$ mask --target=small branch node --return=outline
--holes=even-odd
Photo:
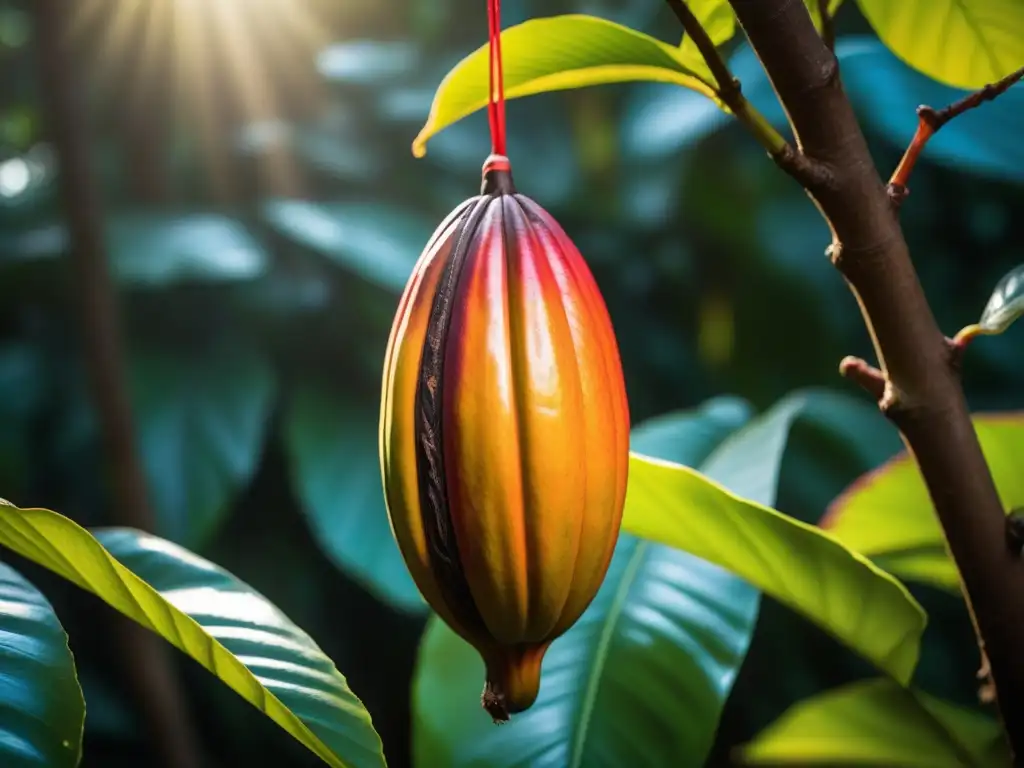
[[[997,694],[989,660],[987,655],[982,648],[982,655],[980,667],[976,674],[976,678],[981,682],[978,692],[979,702],[986,705],[995,703]]]
[[[847,356],[840,362],[839,371],[842,376],[852,381],[862,388],[878,402],[881,408],[884,399],[887,395],[888,388],[885,376],[879,369],[871,365],[864,360],[854,356]]]
[[[887,186],[886,190],[892,206],[895,211],[898,211],[910,193],[909,188],[901,183],[894,182],[890,182]]]
[[[1009,512],[1006,518],[1006,538],[1008,547],[1013,555],[1019,558],[1024,552],[1024,508],[1015,508]]]

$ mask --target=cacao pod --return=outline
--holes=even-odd
[[[507,159],[492,156],[485,165],[481,194],[463,202],[438,227],[415,266],[394,318],[384,368],[380,429],[380,458],[391,528],[413,579],[434,611],[481,654],[487,669],[482,705],[498,723],[529,707],[538,695],[542,659],[551,642],[576,622],[602,584],[618,536],[627,482],[629,415],[619,353],[606,305],[582,256],[556,221],[533,200],[515,192]]]

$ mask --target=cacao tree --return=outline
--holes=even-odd
[[[1018,201],[1024,166],[1015,130],[1024,127],[1024,8],[1017,0],[642,0],[529,8],[465,0],[462,15],[453,2],[337,9],[325,3],[204,5],[171,0],[128,12],[114,0],[95,0],[73,15],[57,0],[0,3],[0,42],[38,87],[39,127],[5,94],[0,138],[0,266],[10,277],[0,369],[0,474],[11,486],[1,507],[0,660],[0,766],[115,764],[91,746],[118,730],[145,734],[143,755],[173,767],[239,763],[231,741],[253,742],[244,760],[353,766],[661,766],[739,764],[926,766],[1015,766],[1024,752],[1024,535],[1024,421],[1019,410],[1020,241],[1012,223],[974,226],[1000,260],[971,254],[961,276],[941,276],[931,251],[964,246],[940,236],[918,251],[923,232],[944,227],[941,201],[1002,192]],[[185,83],[194,58],[222,46],[239,82],[195,86],[211,111],[193,158],[215,207],[171,212],[184,196],[162,159],[173,139],[172,57],[132,44],[116,67],[150,74],[114,131],[125,183],[112,185],[90,134],[107,130],[89,109],[103,46],[82,29],[176,30],[195,46],[177,51]],[[685,246],[740,251],[763,234],[801,259],[791,281],[808,283],[824,311],[799,324],[752,259],[747,279],[705,259],[688,272]],[[343,109],[311,119],[306,93],[254,53],[258,39],[283,57],[315,61],[316,77],[341,90]],[[310,32],[363,14],[383,16],[420,44],[329,42]],[[92,689],[78,636],[112,656],[126,690]],[[205,708],[193,692],[210,680],[238,695]],[[407,639],[404,666],[387,678],[389,632]],[[780,225],[779,200],[801,207],[804,233]],[[132,703],[102,727],[103,695]],[[734,360],[744,343],[762,354],[746,374]],[[955,682],[937,686],[926,667],[955,668]],[[695,327],[679,331],[681,303],[694,305]],[[211,736],[207,709],[234,713]],[[815,662],[829,670],[794,696]],[[402,175],[402,186],[381,186],[382,169]],[[380,158],[364,150],[365,133],[382,144]],[[609,103],[625,116],[612,138]],[[72,279],[49,278],[52,261]],[[802,378],[801,363],[825,375]]]

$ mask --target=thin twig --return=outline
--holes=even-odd
[[[717,97],[752,134],[755,138],[769,153],[778,166],[806,188],[814,188],[830,182],[830,173],[825,166],[813,162],[797,149],[793,147],[743,95],[741,83],[731,72],[716,46],[699,20],[683,0],[665,0],[683,26],[686,35],[691,39],[706,62],[715,82],[712,86]]]
[[[133,422],[128,396],[114,289],[109,272],[102,226],[103,212],[89,159],[86,112],[79,100],[83,91],[73,80],[77,71],[65,43],[67,10],[64,0],[36,0],[34,6],[40,70],[47,124],[59,162],[61,198],[68,224],[70,265],[74,273],[86,366],[108,459],[113,475],[117,524],[153,531],[154,523],[144,476],[135,447]],[[159,638],[116,614],[111,631],[139,706],[149,726],[161,758],[169,768],[198,768],[202,764],[196,735],[167,648]]]
[[[987,85],[963,98],[939,110],[926,105],[917,108],[918,124],[915,134],[899,164],[890,179],[887,190],[894,206],[898,209],[909,194],[908,182],[923,149],[932,136],[951,120],[964,113],[998,97],[1016,83],[1024,78],[1024,67],[997,81]]]
[[[830,4],[830,0],[817,0],[817,5],[821,21],[821,30],[822,38],[830,50],[835,50],[835,29],[833,17],[829,9]]]

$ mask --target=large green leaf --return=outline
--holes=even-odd
[[[87,531],[61,515],[44,509],[19,509],[6,503],[0,506],[0,544],[45,567],[93,594],[192,657],[327,763],[338,768],[384,766],[381,743],[361,702],[349,689],[344,678],[312,640],[255,590],[211,563],[165,540],[127,529],[110,529],[99,534],[109,551]]]
[[[107,236],[112,264],[119,281],[136,286],[159,286],[190,282],[220,282],[252,279],[265,272],[269,260],[261,244],[256,241],[242,222],[219,214],[200,213],[177,215],[139,213],[113,217],[108,224]]]
[[[875,471],[861,477],[834,501],[821,524],[832,536],[849,547],[870,557],[891,572],[953,591],[959,591],[959,579],[955,564],[946,552],[944,538],[926,487],[915,463],[904,452]],[[1024,505],[1024,413],[978,415],[973,418],[975,429],[1006,511]]]
[[[673,83],[699,91],[713,98],[713,88],[686,64],[679,49],[640,32],[603,19],[577,14],[570,14],[530,20],[503,30],[501,38],[506,99],[512,99],[545,92],[632,81],[652,81]],[[488,100],[488,47],[484,45],[462,60],[445,78],[438,88],[426,123],[413,143],[413,153],[420,158],[425,154],[428,139],[449,125],[485,107]]]
[[[335,262],[340,266],[379,286],[397,293],[402,291],[419,255],[431,236],[433,224],[421,216],[392,206],[370,203],[317,203],[300,200],[270,200],[264,207],[264,215],[271,226],[285,237]]]
[[[227,514],[234,496],[252,477],[261,455],[275,387],[274,371],[263,357],[248,348],[235,347],[197,359],[145,351],[134,354],[130,360],[132,389],[141,452],[161,534],[181,544],[197,548],[208,542]]]
[[[732,571],[787,606],[794,609],[903,683],[909,682],[918,658],[920,638],[927,620],[922,609],[900,582],[819,529],[784,515],[749,498],[764,499],[768,495],[752,481],[746,484],[743,498],[713,480],[725,472],[756,475],[760,463],[778,447],[793,420],[806,403],[804,396],[789,397],[732,441],[742,441],[743,449],[730,450],[728,442],[700,473],[689,468],[638,455],[632,457],[622,529],[640,536],[682,549]]]
[[[838,765],[883,766],[887,768],[1002,768],[1011,762],[999,725],[996,721],[975,711],[956,706],[922,692],[909,690],[888,679],[875,679],[851,684],[798,703],[742,750],[742,759],[745,764],[796,765]]]
[[[576,768],[607,765],[701,766],[711,744],[721,710],[749,643],[759,604],[757,592],[723,570],[676,550],[623,534],[600,592],[578,623],[552,645],[545,658],[540,695],[533,707],[498,729],[478,704],[485,671],[477,653],[435,617],[429,625],[422,644],[414,684],[414,753],[416,766],[555,766]],[[696,412],[663,417],[633,430],[634,444],[681,461],[699,462],[723,436],[745,422],[750,408],[740,400],[714,399]]]
[[[284,429],[292,476],[312,529],[318,541],[333,561],[377,596],[395,607],[407,610],[424,610],[426,606],[405,565],[390,528],[385,507],[378,455],[378,426],[375,412],[313,388],[298,389],[289,404]]]
[[[80,762],[85,712],[85,704],[65,632],[47,599],[10,566],[0,562],[0,764],[7,768],[74,768]]]
[[[266,273],[269,260],[265,249],[239,220],[215,213],[159,214],[127,213],[111,217],[106,226],[106,239],[112,274],[118,282],[133,287],[163,287],[184,283],[219,283],[249,280]],[[55,260],[66,252],[68,241],[67,229],[60,223],[49,223],[0,235],[0,261]]]
[[[897,56],[916,69],[945,84],[962,88],[978,88],[1005,76],[1024,65],[1024,4],[1017,0],[858,0],[861,10],[881,39]]]

